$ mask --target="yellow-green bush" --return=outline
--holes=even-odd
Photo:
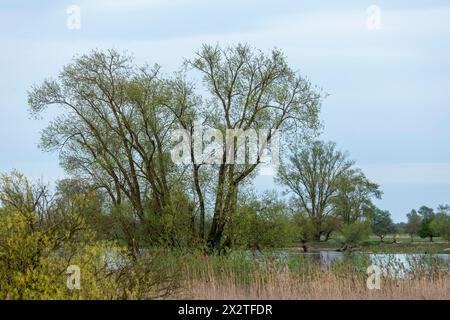
[[[93,238],[91,244],[79,243],[75,246],[68,243],[59,244],[52,234],[38,229],[35,218],[35,214],[8,213],[1,216],[0,223],[0,299],[67,299],[90,298],[97,299],[114,298],[116,294],[113,282],[104,258],[107,247],[104,243],[97,242]],[[67,277],[66,270],[69,265],[78,265],[81,270],[81,290],[69,290],[66,285]],[[109,245],[109,250],[118,248]]]
[[[19,213],[5,214],[0,215],[0,299],[147,299],[167,296],[174,292],[178,287],[180,273],[177,268],[176,257],[169,259],[162,259],[160,253],[150,250],[135,259],[130,258],[126,249],[110,242],[96,240],[93,233],[85,230],[84,241],[57,243],[55,238],[28,223],[34,219],[32,213],[25,216]],[[67,286],[68,275],[66,272],[69,265],[77,265],[80,269],[80,280],[81,288],[70,290]]]
[[[123,245],[113,241],[102,240],[96,233],[97,228],[87,221],[86,213],[94,214],[95,202],[91,192],[63,197],[49,197],[44,186],[31,183],[19,173],[14,173],[10,176],[0,175],[0,299],[146,299],[170,295],[178,286],[178,263],[165,259],[158,259],[162,254],[151,249],[132,251]],[[78,266],[80,270],[80,288],[68,288],[68,279],[67,268],[72,265]]]

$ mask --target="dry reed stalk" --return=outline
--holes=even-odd
[[[255,272],[251,276],[254,281],[247,285],[237,283],[235,274],[229,272],[218,278],[210,271],[204,279],[196,279],[192,278],[186,282],[186,288],[185,297],[196,299],[235,299],[239,300],[252,299],[297,299],[301,300],[316,299],[431,299],[450,299],[450,277],[446,276],[430,279],[425,278],[409,280],[405,279],[391,280],[383,280],[380,290],[371,290],[367,289],[365,278],[352,275],[342,275],[338,276],[328,271],[320,272],[307,277],[301,277],[285,270],[282,272],[267,274]]]

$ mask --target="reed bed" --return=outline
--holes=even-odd
[[[366,269],[372,262],[363,257],[345,259],[345,261],[336,261],[329,265],[321,265],[304,257],[297,257],[293,259],[282,259],[271,256],[262,258],[254,257],[244,254],[223,256],[214,256],[192,255],[183,258],[184,289],[177,298],[196,299],[230,299],[234,300],[257,299],[297,299],[301,300],[318,299],[450,299],[450,276],[448,262],[444,263],[438,259],[419,259],[415,257],[408,261],[408,267],[394,259],[385,264],[391,273],[382,275],[380,289],[369,290],[367,286],[367,278]]]

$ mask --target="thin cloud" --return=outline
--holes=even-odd
[[[426,163],[407,163],[385,164],[375,164],[359,165],[370,179],[380,184],[428,184],[450,185],[450,162],[428,162]]]
[[[168,8],[184,6],[189,5],[200,5],[205,3],[207,1],[201,0],[133,0],[99,0],[95,1],[82,1],[80,5],[83,9],[91,11],[100,12],[105,12],[109,13],[116,12],[120,13],[127,12],[138,11],[152,9],[164,9]]]

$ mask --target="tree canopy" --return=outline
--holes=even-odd
[[[43,131],[41,145],[45,151],[58,150],[63,167],[73,176],[88,181],[108,196],[112,207],[130,207],[151,241],[156,241],[162,236],[155,224],[163,226],[165,233],[178,234],[172,222],[181,218],[190,229],[183,231],[194,237],[196,233],[212,248],[219,248],[223,242],[223,235],[227,222],[236,210],[239,186],[248,181],[262,161],[262,153],[258,152],[254,163],[239,164],[226,158],[232,152],[235,160],[238,147],[234,142],[222,145],[222,155],[216,165],[206,165],[195,153],[194,139],[190,139],[189,163],[176,166],[170,158],[177,129],[181,128],[193,133],[196,124],[219,130],[225,137],[227,129],[242,130],[269,130],[263,142],[268,147],[272,145],[273,130],[283,130],[288,138],[296,137],[298,132],[312,132],[318,128],[318,114],[322,96],[319,90],[313,88],[309,81],[289,67],[282,52],[276,49],[266,53],[241,44],[225,48],[205,44],[193,58],[185,61],[180,71],[173,76],[163,76],[159,66],[141,67],[135,65],[132,58],[114,50],[102,51],[97,50],[76,58],[61,71],[57,79],[45,81],[28,92],[31,113],[38,117],[47,106],[54,105],[60,108],[59,116]],[[206,236],[205,230],[206,215],[213,217]],[[195,79],[195,73],[202,76],[201,84],[187,78]],[[172,237],[168,240],[175,243],[180,240]]]

